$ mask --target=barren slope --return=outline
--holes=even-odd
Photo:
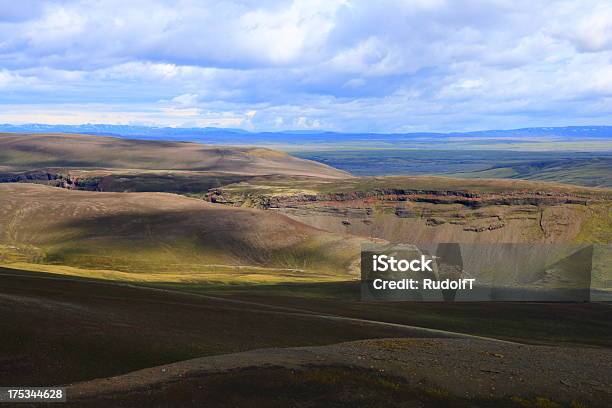
[[[348,320],[330,320],[314,314],[289,312],[285,308],[235,302],[217,298],[102,281],[19,271],[0,267],[0,383],[13,385],[52,385],[116,375],[143,368],[197,357],[242,351],[256,348],[330,344],[348,340],[387,337],[441,337],[424,330],[369,324]]]
[[[319,163],[290,156],[285,153],[265,148],[225,147],[210,146],[196,143],[134,140],[98,136],[69,134],[5,134],[0,134],[0,162],[5,170],[29,170],[48,167],[146,169],[171,170],[218,171],[239,174],[267,174],[304,175],[337,178],[348,177],[347,173]]]
[[[141,406],[164,406],[164,399],[174,398],[174,403],[182,406],[247,407],[256,401],[263,406],[332,406],[336,407],[365,406],[421,407],[426,406],[455,407],[537,407],[580,406],[607,407],[612,398],[612,388],[607,374],[612,368],[612,351],[603,350],[533,346],[467,339],[379,339],[317,347],[254,350],[242,353],[208,357],[142,370],[117,377],[91,381],[68,387],[68,394],[74,397],[73,406],[99,407],[108,405]],[[244,386],[258,381],[258,377],[268,379],[258,386],[265,389],[257,393]],[[222,393],[222,389],[232,389],[231,396]],[[301,388],[297,387],[299,380],[306,384]],[[223,397],[213,395],[220,391]]]
[[[95,269],[89,276],[106,276],[108,270],[143,274],[138,279],[151,280],[175,279],[180,280],[298,280],[317,278],[348,277],[351,264],[358,256],[360,240],[318,230],[279,214],[252,209],[241,209],[206,203],[201,200],[165,193],[106,193],[69,190],[33,184],[9,183],[0,185],[0,258],[4,263],[13,262],[49,264]],[[130,279],[131,275],[112,274],[108,277]],[[66,269],[51,270],[61,273],[77,273]],[[164,276],[156,278],[159,272],[165,272]]]

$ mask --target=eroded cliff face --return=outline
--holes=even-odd
[[[78,169],[58,169],[51,168],[28,171],[0,173],[0,183],[34,183],[75,190],[106,192],[168,192],[182,194],[202,194],[213,188],[250,179],[249,176],[210,172],[174,171],[166,171],[156,172],[125,169],[121,170],[95,169],[82,170]]]
[[[73,177],[67,172],[63,172],[43,170],[34,170],[30,171],[5,173],[0,174],[0,183],[29,183],[42,184],[57,187],[72,189],[79,189],[79,181],[78,177]]]
[[[594,211],[601,211],[601,206],[609,206],[609,201],[597,196],[548,191],[516,191],[505,193],[487,193],[466,191],[385,189],[336,193],[276,195],[272,192],[268,193],[245,191],[238,192],[222,188],[210,191],[204,198],[209,201],[234,206],[256,207],[280,212],[296,220],[327,231],[346,233],[397,242],[571,242],[578,239],[585,222]]]
[[[544,243],[563,242],[612,242],[612,191],[603,189],[588,189],[556,184],[500,181],[492,180],[482,181],[435,178],[355,178],[339,182],[332,182],[315,178],[292,178],[273,176],[255,178],[230,174],[199,172],[134,173],[122,172],[115,174],[107,170],[89,171],[63,171],[59,169],[45,169],[27,172],[0,174],[0,182],[23,182],[44,184],[70,189],[97,191],[160,191],[199,196],[209,202],[238,207],[250,207],[283,213],[293,219],[323,230],[397,242],[481,242],[485,243],[536,242]]]

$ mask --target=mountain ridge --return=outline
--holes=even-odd
[[[31,124],[14,125],[5,123],[0,125],[0,132],[65,133],[79,133],[121,136],[150,137],[167,137],[229,136],[239,137],[250,136],[256,140],[269,138],[273,139],[279,136],[287,137],[318,138],[331,136],[349,139],[354,139],[364,137],[388,138],[423,137],[453,137],[464,136],[479,137],[483,136],[496,137],[508,136],[517,137],[552,136],[571,138],[572,137],[585,137],[599,139],[612,139],[612,126],[604,125],[549,127],[530,127],[511,129],[492,129],[472,131],[434,132],[343,132],[324,130],[301,130],[259,131],[255,132],[239,128],[195,127],[176,127],[100,124],[65,125]]]

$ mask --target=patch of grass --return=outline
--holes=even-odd
[[[612,235],[612,207],[608,204],[603,204],[601,205],[593,205],[588,207],[587,215],[580,231],[575,240],[577,242],[591,242],[605,244],[610,244]]]
[[[517,403],[520,407],[529,408],[562,408],[562,405],[547,398],[543,397],[536,397],[532,399],[528,399],[517,397],[512,397],[512,401]]]
[[[464,191],[484,193],[540,192],[545,191],[578,194],[603,198],[612,198],[612,191],[608,189],[601,189],[567,185],[558,182],[505,179],[487,179],[479,178],[471,179],[440,175],[430,175],[392,176],[376,176],[358,177],[342,180],[331,180],[293,176],[284,177],[274,176],[267,176],[255,177],[243,182],[223,186],[222,190],[229,193],[248,195],[268,195],[272,192],[290,195],[297,194],[330,194],[360,192],[374,192],[387,189],[393,189],[413,191]]]
[[[218,287],[225,287],[229,284],[253,284],[290,283],[333,281],[340,280],[336,276],[309,274],[305,275],[289,269],[285,270],[270,268],[246,266],[183,264],[176,267],[174,272],[157,272],[153,273],[139,272],[128,272],[105,269],[94,269],[80,268],[64,265],[38,264],[23,262],[12,262],[0,263],[1,266],[33,272],[40,272],[71,276],[122,282],[145,283],[170,283],[205,284]]]

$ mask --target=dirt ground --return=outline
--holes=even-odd
[[[411,304],[372,308],[371,314],[334,301],[336,314],[325,314],[322,299],[311,298],[292,303],[262,304],[262,299],[227,298],[106,282],[0,269],[0,383],[14,385],[68,384],[68,407],[355,407],[573,407],[608,407],[612,402],[612,348],[596,346],[601,342],[547,345],[523,344],[521,335],[515,342],[408,325],[412,320],[407,309]],[[560,314],[571,318],[558,320],[569,330],[582,331],[577,319],[599,322],[602,334],[608,331],[605,319],[609,306],[530,305],[526,310],[542,324]],[[466,313],[470,321],[485,324],[484,311],[500,326],[509,324],[499,314],[517,313],[517,305],[501,304],[495,309],[482,309],[483,305],[453,305],[449,308],[433,305],[415,312],[452,321]],[[533,344],[547,338],[544,332],[533,332]],[[594,334],[585,333],[586,342]]]
[[[573,406],[607,407],[612,403],[612,350],[534,346],[469,339],[378,339],[344,343],[329,346],[256,350],[240,353],[208,357],[142,370],[118,377],[91,381],[70,386],[67,391],[74,406],[97,406],[102,400],[116,407],[129,406],[163,406],[165,396],[175,394],[180,388],[191,397],[177,400],[178,406],[194,406],[205,401],[213,386],[209,381],[214,376],[224,375],[226,386],[237,380],[237,373],[261,371],[261,375],[269,375],[270,368],[285,369],[285,374],[297,371],[300,376],[314,376],[319,385],[334,381],[334,376],[343,377],[339,371],[352,371],[359,379],[365,373],[371,377],[364,385],[369,389],[362,390],[368,397],[361,401],[376,407],[376,403],[386,401],[388,406],[473,406],[464,404],[480,402],[484,406],[528,406],[530,402],[552,406]],[[376,387],[382,380],[394,383],[393,388],[414,396],[413,405],[403,405],[406,401],[389,400],[384,394],[372,396],[372,392],[387,392]],[[279,398],[295,402],[297,406],[309,406],[308,401],[321,401],[315,386],[309,395],[290,398],[280,389],[268,399],[273,402]],[[330,406],[342,406],[342,396],[330,396]],[[235,398],[245,392],[242,388],[231,388],[231,395]],[[344,398],[344,402],[358,403],[360,399]],[[217,401],[214,406],[226,406],[224,401]],[[347,385],[337,386],[336,391]]]

